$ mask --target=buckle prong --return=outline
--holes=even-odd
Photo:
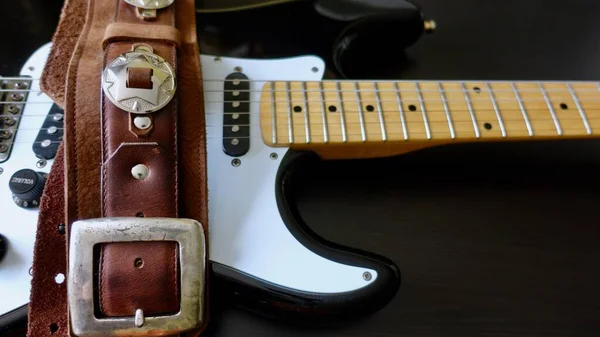
[[[134,323],[135,321],[135,326],[139,328],[140,327],[142,327],[145,321],[143,309],[136,309]]]

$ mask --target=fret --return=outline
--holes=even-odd
[[[420,88],[420,87],[419,83],[415,83],[416,90],[420,107],[422,112],[422,115],[426,133],[427,139],[431,139],[432,138],[431,133],[429,122],[427,116],[427,114],[425,110],[424,102]]]
[[[405,141],[409,139],[407,127],[405,118],[405,114],[404,111],[400,94],[400,90],[397,82],[394,82],[396,101],[400,118],[401,126],[402,124],[403,137]]]
[[[538,85],[543,96],[546,104],[551,115],[553,121],[555,125],[556,129],[558,135],[562,135],[563,133],[555,110],[548,96],[548,94],[546,90],[541,82],[539,82]]]
[[[451,138],[454,139],[456,138],[456,134],[448,106],[447,100],[445,94],[440,81],[437,85],[439,93],[440,94],[443,106],[445,112],[448,125]]]
[[[381,137],[383,141],[387,141],[387,136],[385,123],[381,104],[381,100],[378,88],[377,82],[373,83],[376,101],[376,105],[379,117],[380,124],[381,130]]]
[[[340,82],[336,80],[337,97],[340,108],[340,120],[342,131],[342,142],[346,143],[348,139],[347,135],[347,131],[345,119],[345,110],[343,104],[343,102],[341,96],[341,89]]]
[[[311,141],[310,125],[309,121],[308,108],[308,99],[306,87],[306,82],[302,82],[302,89],[304,98],[303,107],[304,115],[305,133],[306,139],[306,143],[310,143]]]
[[[271,84],[270,92],[271,98],[271,113],[272,111],[271,118],[272,138],[272,142],[273,144],[277,144],[277,135],[276,114],[276,107],[275,86],[275,82],[272,81]]]
[[[494,94],[492,88],[489,83],[486,82],[486,87],[488,91],[493,107],[495,113],[501,130],[502,137],[504,138],[508,135],[507,134],[504,122],[502,117]]]
[[[325,102],[325,95],[324,91],[323,82],[319,80],[319,89],[321,97],[321,110],[323,129],[323,138],[325,143],[329,143],[329,138],[328,131],[327,122]]]
[[[294,142],[294,137],[292,117],[292,102],[291,95],[290,82],[286,81],[286,87],[288,103],[287,105],[288,125],[288,132],[289,142],[290,144]]]
[[[356,82],[353,82],[356,98],[357,104],[357,108],[359,119],[360,124],[361,136],[363,142],[367,140],[366,135],[366,128],[364,120],[364,116],[361,102],[360,93]]]
[[[476,138],[480,138],[481,136],[477,121],[475,115],[471,100],[467,89],[464,83],[461,83],[461,88],[464,93],[465,101],[466,101],[469,112],[473,125]]]
[[[523,116],[529,136],[533,136],[533,131],[531,123],[527,112],[524,106],[523,101],[516,87],[514,83],[515,82],[511,83],[511,87],[514,93]]]
[[[583,109],[579,100],[570,83],[566,83],[567,87],[575,103],[586,130],[587,134],[591,136],[592,132],[588,119],[584,110]]]

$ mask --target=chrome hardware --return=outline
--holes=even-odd
[[[148,9],[161,9],[169,6],[173,4],[174,0],[126,0],[124,1],[131,5],[139,8]]]
[[[157,10],[170,6],[175,0],[124,0],[129,4],[136,7],[139,15],[142,19],[147,20],[152,20],[156,18],[157,14]]]
[[[205,237],[200,223],[194,220],[178,218],[149,218],[130,217],[126,218],[104,218],[83,220],[74,222],[71,229],[71,237],[69,247],[69,265],[67,285],[71,328],[74,334],[80,336],[128,336],[173,335],[198,327],[203,324],[204,300],[204,284],[206,271],[205,260],[206,256]],[[97,318],[94,313],[94,291],[92,285],[94,281],[94,245],[102,243],[133,241],[176,241],[178,245],[180,266],[180,311],[174,315],[144,316],[140,309],[128,317]]]
[[[161,109],[171,101],[175,94],[176,90],[176,77],[175,72],[171,65],[158,55],[154,54],[148,46],[139,46],[132,51],[120,55],[107,65],[102,74],[102,87],[105,94],[110,101],[122,110],[136,114],[144,114],[153,112]],[[128,69],[133,67],[152,69],[151,76],[152,88],[150,89],[128,87]]]

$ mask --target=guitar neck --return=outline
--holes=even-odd
[[[303,147],[337,145],[371,145],[408,142],[420,147],[426,147],[428,143],[433,144],[487,140],[513,140],[593,137],[600,134],[600,84],[593,82],[520,82],[394,81],[349,81],[293,82],[276,81],[267,83],[262,87],[260,123],[264,142],[271,146]]]

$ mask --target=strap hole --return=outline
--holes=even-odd
[[[53,334],[59,330],[59,327],[57,323],[52,323],[52,325],[51,323],[49,327],[50,329],[50,333]]]
[[[136,217],[145,217],[145,214],[142,212],[137,212],[136,215]]]
[[[64,274],[60,273],[58,273],[55,277],[55,282],[58,284],[62,284],[64,282],[65,278]]]
[[[139,269],[143,267],[144,263],[143,259],[138,257],[134,261],[134,267]]]

